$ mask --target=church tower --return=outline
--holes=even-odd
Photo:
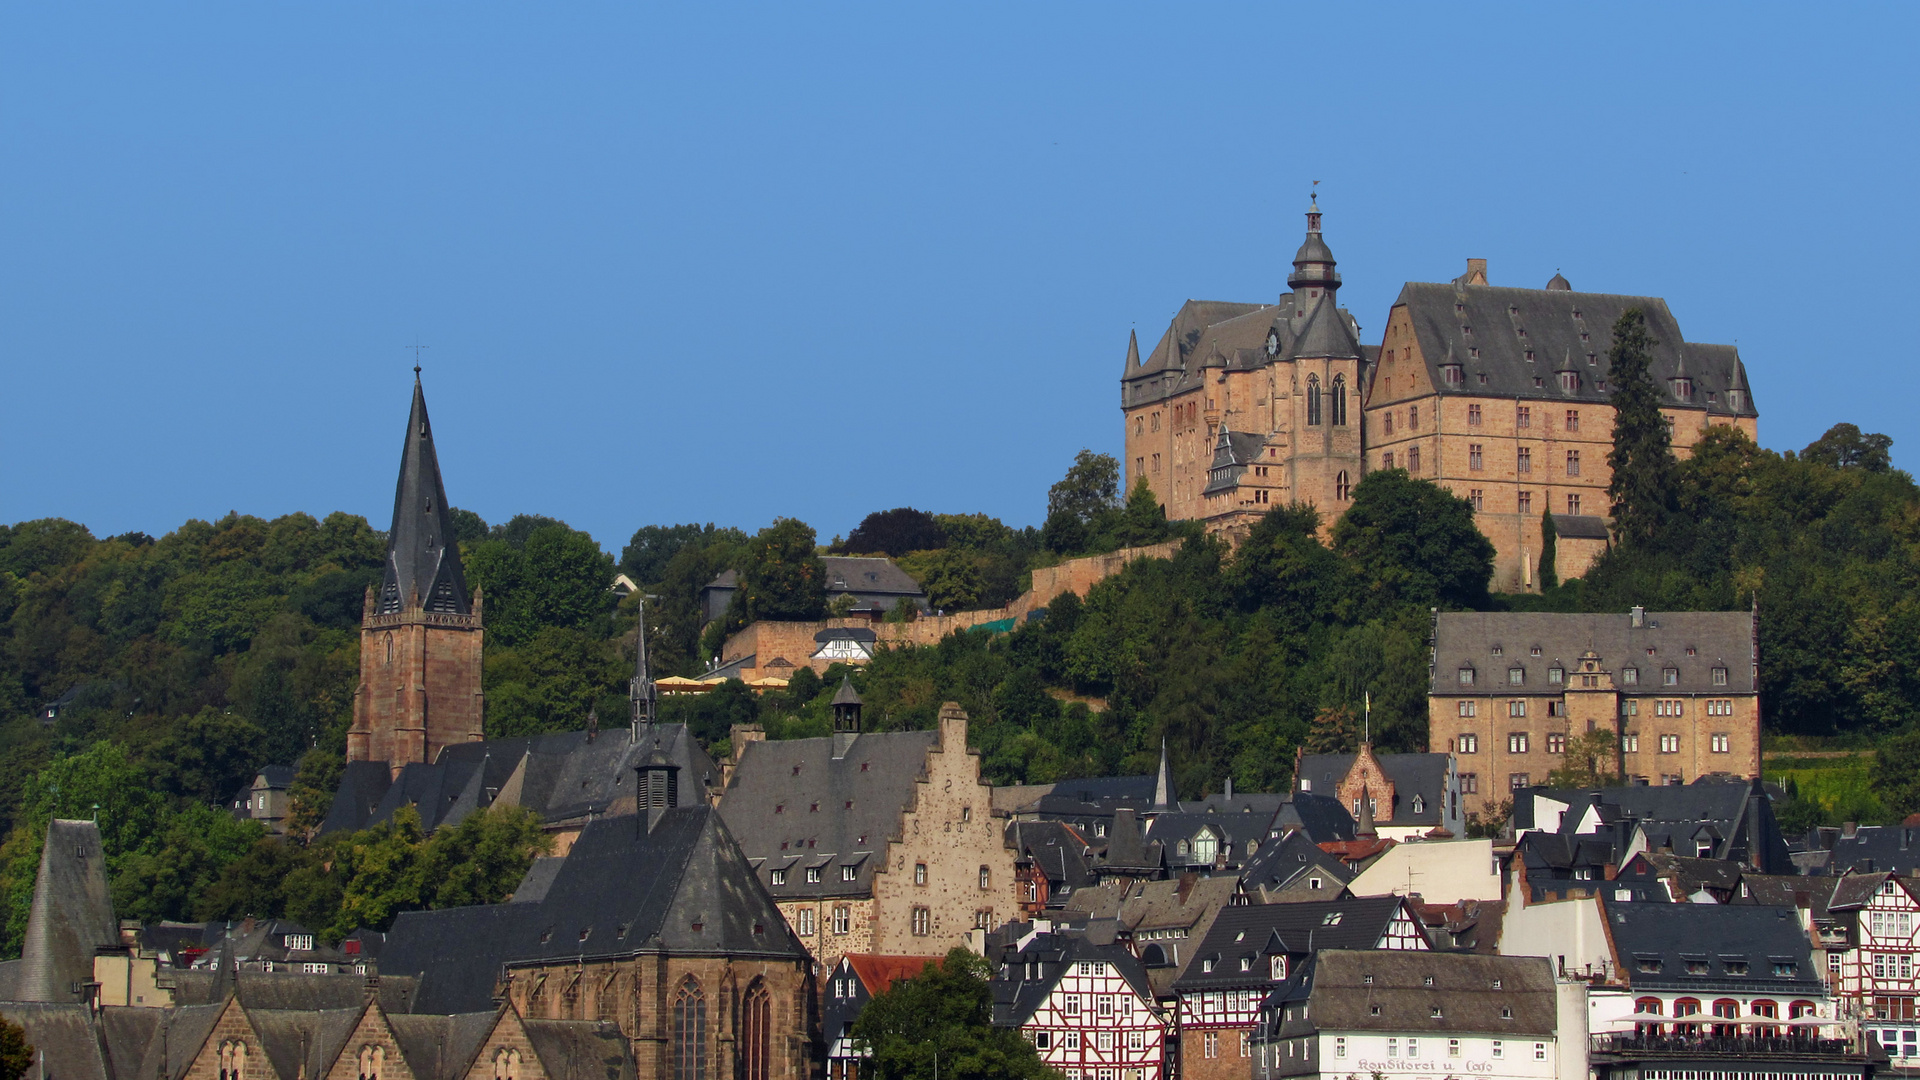
[[[482,598],[477,590],[469,597],[437,460],[418,367],[407,427],[384,573],[378,589],[368,589],[363,612],[360,679],[347,744],[347,761],[383,761],[397,774],[407,764],[433,761],[443,746],[483,738],[482,651]]]

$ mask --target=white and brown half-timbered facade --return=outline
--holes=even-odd
[[[1157,1007],[1143,965],[1121,946],[1096,946],[1084,938],[1039,931],[1003,954],[993,986],[995,1025],[1018,1028],[1037,1049],[1042,1060],[1071,1080],[1171,1080],[1167,1057],[1168,1023]]]
[[[1828,947],[1828,980],[1832,995],[1876,1037],[1898,1065],[1913,1066],[1920,1057],[1920,960],[1920,908],[1911,879],[1888,873],[1850,874],[1840,877],[1829,903],[1829,913],[1841,924],[1851,948]]]

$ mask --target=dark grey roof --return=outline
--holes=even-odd
[[[1217,813],[1252,814],[1268,820],[1287,802],[1289,796],[1282,793],[1260,792],[1215,793],[1199,800],[1179,801],[1176,809],[1188,813]]]
[[[402,913],[389,933],[380,961],[384,973],[419,975],[420,988],[415,1010],[423,1012],[470,1012],[488,1008],[499,973],[505,965],[614,958],[661,952],[684,956],[728,955],[805,962],[807,954],[754,874],[719,813],[703,804],[662,811],[650,831],[644,828],[647,816],[597,819],[583,829],[543,901]]]
[[[1552,518],[1557,538],[1580,539],[1610,540],[1610,533],[1604,518],[1592,515],[1553,514]]]
[[[1197,839],[1203,830],[1211,830],[1222,845],[1221,850],[1228,865],[1238,867],[1248,856],[1249,847],[1255,850],[1268,839],[1271,816],[1254,814],[1181,813],[1158,813],[1148,821],[1144,836],[1146,843],[1160,843],[1170,863],[1177,866],[1186,862],[1188,857],[1179,854],[1179,841]]]
[[[443,486],[421,384],[416,373],[410,417],[405,435],[386,562],[376,608],[381,613],[397,612],[416,595],[427,611],[471,614],[471,606],[448,502]]]
[[[1233,488],[1249,463],[1258,458],[1267,441],[1267,436],[1259,434],[1229,431],[1222,423],[1216,442],[1214,456],[1208,472],[1209,482],[1202,495]]]
[[[1288,355],[1293,358],[1360,358],[1362,353],[1349,324],[1349,317],[1333,303],[1330,297],[1318,303],[1310,313]]]
[[[1268,1001],[1272,1014],[1262,1033],[1266,1039],[1295,1037],[1315,1030],[1507,1034],[1522,1037],[1550,1037],[1557,1032],[1556,986],[1550,962],[1544,957],[1504,956],[1449,952],[1329,949],[1319,952]],[[1306,1010],[1292,1010],[1292,1017],[1277,1006],[1307,1001]]]
[[[1622,856],[1632,847],[1635,831],[1645,836],[1645,849],[1698,857],[1702,843],[1710,843],[1711,858],[1737,862],[1767,873],[1785,872],[1791,867],[1791,857],[1772,811],[1772,799],[1760,781],[1707,778],[1685,785],[1632,785],[1598,790],[1599,814],[1607,828],[1590,835],[1593,841],[1612,844]],[[1595,791],[1534,788],[1516,802],[1514,828],[1519,831],[1535,829],[1533,796],[1543,796],[1569,806],[1561,818],[1559,831],[1570,835],[1594,811]]]
[[[903,570],[891,558],[855,556],[824,556],[826,588],[829,593],[882,594],[917,596],[923,592],[919,583]]]
[[[291,786],[297,771],[293,766],[279,765],[267,765],[259,768],[256,780],[273,789],[284,789]]]
[[[1466,612],[1440,613],[1436,620],[1432,693],[1447,695],[1560,695],[1566,686],[1548,682],[1550,666],[1570,671],[1589,648],[1598,655],[1602,669],[1612,673],[1617,691],[1632,694],[1754,694],[1754,619],[1750,612],[1646,612],[1641,627],[1633,627],[1631,614],[1569,614],[1534,612],[1484,613]],[[1468,666],[1476,670],[1472,686],[1459,683],[1459,670]],[[1516,687],[1508,681],[1510,668],[1523,668],[1524,683]],[[1714,685],[1711,674],[1716,667],[1726,669],[1726,685]],[[1677,669],[1677,685],[1663,685],[1665,668]],[[1637,671],[1637,683],[1628,686],[1623,673],[1629,666]]]
[[[1382,754],[1375,757],[1383,772],[1394,785],[1394,798],[1389,824],[1437,826],[1443,822],[1450,755],[1435,753]],[[1304,780],[1312,785],[1308,790],[1315,794],[1331,795],[1352,767],[1356,754],[1303,755],[1296,771],[1295,785],[1298,789]],[[1416,794],[1421,798],[1420,812],[1416,813],[1413,805]],[[1376,800],[1383,793],[1370,793]]]
[[[1156,998],[1141,962],[1122,946],[1096,944],[1082,936],[1059,933],[1037,933],[1023,947],[991,957],[1001,965],[990,986],[993,997],[993,1022],[996,1026],[1017,1027],[1029,1021],[1073,965],[1080,962],[1110,963],[1144,1001],[1151,1002]]]
[[[1265,343],[1270,333],[1277,335],[1283,349],[1292,339],[1286,321],[1292,310],[1292,295],[1283,294],[1278,305],[1189,300],[1185,302],[1152,352],[1123,379],[1123,407],[1163,399],[1194,390],[1202,384],[1202,361],[1215,354],[1235,357],[1234,368],[1255,367],[1265,355]]]
[[[1246,885],[1271,890],[1285,889],[1303,875],[1310,874],[1327,878],[1343,886],[1353,879],[1355,872],[1337,857],[1324,851],[1304,832],[1292,831],[1278,839],[1263,843],[1257,853],[1241,867],[1241,879]]]
[[[877,633],[869,627],[830,627],[815,633],[814,640],[821,643],[838,640],[850,640],[871,643],[877,641]]]
[[[1041,817],[1073,821],[1110,817],[1122,806],[1143,812],[1153,807],[1157,778],[1152,775],[1067,779],[1058,781],[1034,803],[1034,812]]]
[[[355,1008],[364,1002],[367,993],[368,977],[355,973],[310,974],[284,970],[270,972],[244,969],[230,973],[225,980],[218,980],[214,971],[204,968],[168,972],[175,985],[175,1003],[179,1005],[215,1005],[224,1000],[230,990],[248,1010],[322,1010]],[[383,1009],[393,1013],[412,1011],[419,980],[405,974],[380,978],[378,996]]]
[[[1279,832],[1303,832],[1314,844],[1354,839],[1355,822],[1350,812],[1332,795],[1309,792],[1294,791],[1276,811],[1269,830]]]
[[[862,698],[852,686],[849,678],[843,676],[843,680],[830,702],[831,705],[862,705]]]
[[[1093,882],[1092,866],[1093,859],[1089,844],[1071,825],[1056,821],[1015,821],[1008,822],[1005,831],[1006,843],[1015,850],[1018,857],[1030,860],[1047,878],[1053,898],[1057,901]]]
[[[365,1010],[364,1004],[353,1007],[323,1010],[248,1010],[247,1016],[276,1075],[282,1077],[323,1077],[341,1054]]]
[[[1096,862],[1096,872],[1117,873],[1135,876],[1142,874],[1157,874],[1165,867],[1166,849],[1159,842],[1149,843],[1145,837],[1145,831],[1137,822],[1134,808],[1123,805],[1114,812],[1111,829],[1105,846]]]
[[[73,1002],[81,1000],[75,986],[92,980],[95,950],[118,945],[118,929],[109,897],[100,833],[94,821],[54,820],[48,825],[22,947],[22,955],[11,996],[23,1002]]]
[[[1199,947],[1192,949],[1185,972],[1173,985],[1179,992],[1232,987],[1272,987],[1266,957],[1277,954],[1303,956],[1325,949],[1375,949],[1394,920],[1407,909],[1401,897],[1383,896],[1335,900],[1236,906],[1221,910]],[[1245,973],[1240,970],[1240,959],[1256,959]],[[1215,961],[1212,972],[1204,970],[1209,957]]]
[[[1734,347],[1687,343],[1663,299],[1651,297],[1439,283],[1407,283],[1395,303],[1406,306],[1433,387],[1442,393],[1603,403],[1610,397],[1608,353],[1613,323],[1628,308],[1643,310],[1653,340],[1651,374],[1667,408],[1701,407],[1716,415],[1756,416],[1750,396],[1737,407],[1730,405],[1727,390],[1741,388],[1745,377]],[[1691,401],[1670,395],[1669,380],[1683,372],[1694,381]],[[1457,384],[1448,382],[1438,369],[1443,362],[1462,365],[1464,378]],[[1579,375],[1578,389],[1563,390],[1557,374],[1566,369]]]
[[[779,898],[865,894],[888,839],[899,834],[903,813],[915,799],[918,778],[925,773],[927,753],[938,744],[938,731],[861,733],[849,740],[822,738],[759,741],[749,744],[722,797],[720,810],[763,883]],[[826,868],[819,883],[807,884],[801,869],[810,865]],[[792,870],[783,886],[772,886],[771,873],[778,869]],[[856,867],[855,881],[842,881],[841,865]]]
[[[1812,962],[1811,944],[1793,907],[1714,904],[1604,904],[1618,971],[1633,989],[1659,989],[1676,991],[1778,993],[1816,996],[1823,993],[1821,979]],[[1776,964],[1792,964],[1791,975],[1774,975]],[[1739,972],[1738,964],[1746,964],[1745,974]]]
[[[1792,856],[1794,862],[1804,864],[1810,871],[1838,876],[1850,872],[1892,871],[1910,875],[1920,869],[1920,827],[1902,824],[1886,826],[1858,826],[1850,836],[1838,828],[1821,828],[1813,830],[1801,845],[1802,850]]]
[[[43,1075],[50,1080],[109,1080],[114,1077],[88,1007],[82,1004],[23,1003],[9,1002],[0,1005],[0,1014],[24,1028],[27,1042],[34,1048],[37,1061],[44,1061],[49,1067]],[[21,1073],[41,1080],[42,1072]]]
[[[493,1030],[502,1009],[493,1009],[485,1011],[440,1015],[399,1015],[390,1013],[386,1018],[410,1070],[418,1080],[450,1080],[464,1076],[484,1040]]]
[[[630,1045],[612,1022],[524,1019],[522,1025],[546,1075],[553,1080],[632,1080],[636,1072]]]
[[[415,805],[427,829],[455,823],[502,798],[536,812],[549,823],[632,812],[636,768],[657,743],[681,769],[679,786],[683,803],[701,799],[705,784],[717,784],[720,771],[684,724],[655,724],[636,739],[617,727],[590,737],[587,731],[558,732],[534,736],[451,744],[431,763],[410,763],[393,780],[385,763],[349,762],[322,832],[362,829],[387,819],[402,805]]]
[[[511,896],[511,903],[532,903],[544,900],[564,861],[564,857],[550,856],[535,859]]]

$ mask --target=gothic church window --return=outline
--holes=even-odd
[[[683,981],[673,1002],[672,1023],[674,1066],[674,1080],[707,1080],[707,1002],[697,980],[689,974]]]
[[[1338,473],[1336,479],[1336,499],[1344,501],[1350,498],[1351,490],[1351,484],[1347,472],[1343,470]]]
[[[1322,422],[1322,405],[1320,384],[1317,374],[1309,374],[1307,384],[1307,423],[1311,426],[1319,426]]]
[[[764,981],[756,979],[748,991],[742,1006],[744,1073],[744,1080],[768,1080],[771,1051],[771,996]]]
[[[1347,393],[1344,375],[1336,375],[1333,379],[1331,385],[1331,422],[1333,426],[1347,426]]]

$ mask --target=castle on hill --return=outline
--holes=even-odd
[[[1607,544],[1607,462],[1612,436],[1608,351],[1614,322],[1626,309],[1641,309],[1653,339],[1651,367],[1677,454],[1684,456],[1714,425],[1732,425],[1756,437],[1757,411],[1736,347],[1688,342],[1661,298],[1578,292],[1558,273],[1542,290],[1493,286],[1484,259],[1469,259],[1467,273],[1447,283],[1406,283],[1389,311],[1380,345],[1361,345],[1359,325],[1337,299],[1341,282],[1316,203],[1307,210],[1307,231],[1282,294],[1271,304],[1187,300],[1147,357],[1131,337],[1121,381],[1126,484],[1145,479],[1172,519],[1201,520],[1211,531],[1241,533],[1273,505],[1312,502],[1329,526],[1350,503],[1353,487],[1368,470],[1400,468],[1438,483],[1473,504],[1476,523],[1497,549],[1493,588],[1514,592],[1538,587],[1543,515],[1554,515],[1560,578],[1579,576]]]

